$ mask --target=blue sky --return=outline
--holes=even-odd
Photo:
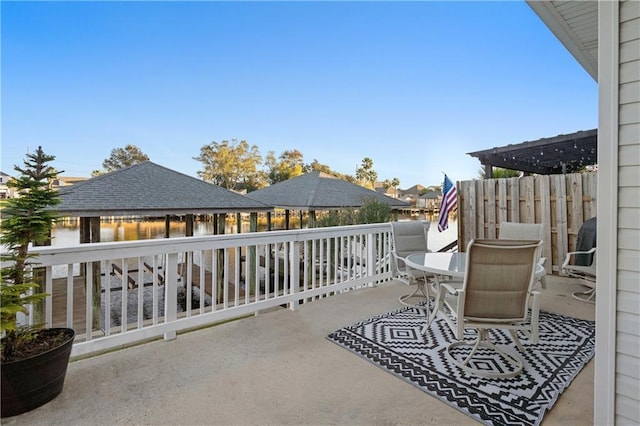
[[[380,180],[399,177],[401,186],[442,184],[442,171],[455,181],[477,178],[481,164],[467,152],[597,128],[597,85],[523,1],[471,2],[4,2],[0,5],[2,22],[2,171],[8,173],[39,145],[57,158],[53,165],[68,176],[89,176],[115,148],[135,144],[156,163],[195,177],[203,165],[194,159],[203,145],[236,138],[257,146],[262,156],[298,148],[307,163],[315,159],[339,172],[353,175],[364,156],[372,158]]]

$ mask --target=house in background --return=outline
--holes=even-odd
[[[377,181],[374,184],[373,190],[380,194],[393,198],[397,199],[400,191],[397,187],[395,188],[392,187],[386,188],[384,182]]]
[[[13,189],[9,188],[7,184],[12,177],[4,172],[0,172],[0,199],[5,199],[13,197]]]
[[[420,197],[426,188],[422,185],[416,184],[404,190],[400,189],[398,198],[410,204],[411,206],[416,207],[418,198]]]
[[[429,211],[433,212],[440,207],[441,197],[436,191],[432,190],[428,190],[418,197],[416,207],[425,209]]]
[[[88,180],[90,178],[84,177],[75,177],[59,175],[58,174],[57,179],[54,180],[53,185],[54,188],[57,188],[69,186]]]
[[[596,346],[594,384],[594,424],[640,424],[640,261],[640,122],[640,2],[636,0],[612,1],[547,1],[527,0],[528,4],[597,83],[599,88],[598,155],[598,205],[596,313]]]
[[[54,189],[58,189],[88,180],[90,178],[82,177],[68,177],[59,175],[57,178],[52,181],[51,186]],[[11,178],[13,177],[3,172],[0,172],[0,199],[5,199],[14,197],[14,189],[9,188],[7,184]]]

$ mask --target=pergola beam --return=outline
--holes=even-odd
[[[577,167],[597,164],[597,129],[582,131],[567,135],[560,135],[529,142],[525,142],[468,153],[470,155],[477,158],[485,168],[487,178],[492,174],[490,170],[491,166],[539,174],[560,174]]]

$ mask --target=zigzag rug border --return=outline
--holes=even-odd
[[[478,389],[470,394],[466,388],[456,394],[455,389],[460,389],[462,384],[455,379],[443,380],[444,374],[439,372],[433,373],[419,363],[406,356],[380,344],[354,331],[376,322],[402,314],[423,315],[421,310],[409,307],[400,309],[371,317],[350,326],[344,327],[328,335],[327,339],[341,347],[425,392],[477,421],[488,424],[514,424],[537,425],[541,422],[544,416],[556,403],[558,398],[593,357],[595,352],[595,322],[576,318],[556,313],[541,311],[541,317],[554,323],[561,322],[588,329],[583,331],[584,337],[573,351],[573,356],[567,357],[562,366],[554,369],[554,379],[546,382],[540,388],[542,400],[526,400],[536,408],[523,409],[496,398]],[[437,388],[437,384],[445,383],[445,387]],[[459,400],[467,398],[464,404]],[[411,368],[406,368],[407,364],[411,364]]]

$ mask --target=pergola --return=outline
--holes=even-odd
[[[487,178],[492,177],[492,168],[497,167],[521,171],[531,174],[559,174],[570,173],[585,166],[597,164],[597,129],[578,132],[530,141],[468,153],[468,155],[478,158],[485,169]]]

